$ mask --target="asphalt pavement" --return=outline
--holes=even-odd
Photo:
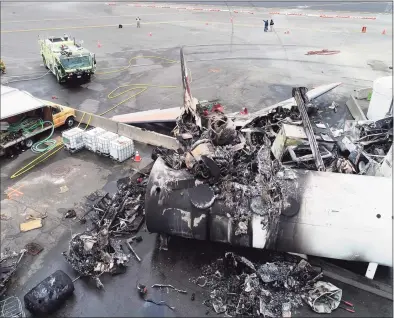
[[[117,104],[122,103],[106,116],[111,116],[127,112],[172,107],[181,103],[179,47],[184,45],[192,80],[192,92],[198,99],[221,99],[230,112],[246,107],[252,112],[289,97],[293,85],[315,86],[332,82],[343,81],[343,86],[335,91],[345,97],[355,88],[369,86],[376,77],[390,74],[392,43],[391,16],[381,14],[374,20],[346,19],[323,19],[318,17],[271,15],[263,8],[254,8],[254,15],[243,13],[194,11],[168,8],[141,8],[120,2],[114,5],[92,3],[68,4],[54,2],[36,4],[2,3],[1,55],[8,68],[8,75],[2,77],[2,82],[26,90],[39,97],[49,99],[53,97],[60,103],[91,112],[99,113]],[[67,33],[84,42],[84,46],[97,55],[98,71],[91,83],[76,87],[58,85],[53,75],[45,73],[36,38],[59,34]],[[115,89],[120,93],[132,88],[129,84],[147,84],[147,91],[125,100],[139,91],[132,90],[120,95],[110,93]],[[329,56],[307,56],[306,52],[323,49],[340,50],[340,54]],[[275,21],[274,32],[264,32],[262,20],[273,17]],[[312,13],[316,11],[304,9],[293,9],[293,13]],[[140,16],[143,27],[136,29],[135,16]],[[361,33],[362,25],[367,27],[367,33]],[[240,9],[231,3],[230,9]],[[118,24],[122,24],[124,28],[118,30]]]

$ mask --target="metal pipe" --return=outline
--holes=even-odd
[[[135,251],[131,245],[127,240],[126,243],[128,247],[133,254],[140,263],[141,261],[141,259]]]
[[[304,87],[297,88],[293,88],[292,94],[295,99],[301,115],[302,120],[305,130],[312,152],[312,154],[315,160],[316,166],[318,171],[325,171],[325,166],[319,150],[315,135],[314,134],[312,126],[309,119],[305,105],[306,103],[310,103],[308,96],[306,95],[307,89]]]

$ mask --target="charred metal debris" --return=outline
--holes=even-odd
[[[196,111],[185,111],[178,119],[174,133],[185,149],[176,151],[158,148],[154,151],[153,158],[161,157],[172,169],[187,169],[199,179],[219,187],[231,180],[244,185],[250,183],[255,177],[258,170],[264,167],[265,171],[273,175],[283,166],[290,168],[358,174],[373,174],[377,171],[368,167],[380,165],[393,143],[393,118],[389,117],[376,121],[347,121],[343,129],[332,127],[322,119],[317,109],[307,97],[307,89],[302,87],[292,89],[292,93],[297,105],[290,108],[278,107],[262,116],[255,117],[242,127],[237,127],[232,119],[224,114],[223,107],[219,102],[203,103],[196,103]],[[263,162],[257,159],[259,151],[262,156],[263,148],[267,148]],[[331,109],[336,112],[336,107]]]
[[[19,253],[15,252],[4,254],[2,252],[0,259],[0,268],[1,272],[0,281],[0,296],[1,296],[7,291],[8,285],[9,282],[15,273],[22,259],[26,252],[26,250],[22,249]]]
[[[146,185],[146,179],[144,174],[140,174],[138,178],[125,178],[118,181],[118,189],[116,193],[112,195],[108,193],[98,199],[96,203],[92,204],[91,208],[82,220],[90,220],[87,231],[74,235],[70,241],[68,251],[63,253],[66,260],[81,276],[88,276],[93,278],[96,282],[98,288],[103,287],[99,277],[104,273],[109,273],[113,275],[124,273],[126,269],[126,266],[130,259],[128,248],[133,240],[138,241],[142,241],[135,236],[125,241],[125,237],[130,236],[134,233],[138,232],[144,220],[145,215],[144,206],[144,201]],[[138,258],[134,251],[134,254]]]
[[[351,162],[354,168],[356,173],[368,175],[378,175],[379,167],[387,156],[393,143],[393,117],[392,116],[375,121],[368,120],[364,121],[349,121],[345,122],[344,132],[344,136],[341,141],[341,146],[347,155],[347,160]]]
[[[305,86],[291,90],[296,106],[288,107],[277,107],[260,116],[254,117],[239,127],[230,115],[224,114],[222,105],[214,103],[209,107],[192,99],[187,99],[187,105],[178,120],[173,133],[185,148],[176,151],[158,147],[153,151],[152,159],[161,158],[169,168],[179,172],[178,176],[174,173],[168,174],[165,184],[158,179],[159,175],[164,173],[164,169],[156,169],[152,181],[151,197],[153,188],[161,190],[157,197],[158,205],[151,209],[163,208],[162,214],[173,211],[174,204],[166,205],[167,200],[175,191],[182,192],[181,188],[188,189],[189,196],[195,208],[202,210],[215,205],[220,212],[225,212],[236,237],[241,238],[248,234],[248,226],[252,219],[259,219],[265,238],[264,247],[274,246],[277,235],[280,216],[291,204],[291,198],[298,197],[296,192],[297,176],[293,169],[300,169],[355,174],[365,174],[376,175],[380,165],[374,158],[384,158],[392,144],[392,118],[366,123],[355,122],[352,129],[334,130],[321,116],[318,107],[310,102]],[[192,187],[207,200],[192,200]],[[189,229],[177,229],[184,235],[191,235]],[[182,214],[183,203],[179,203],[178,212]],[[295,180],[288,183],[288,179]]]
[[[307,88],[301,87],[292,90],[296,105],[292,107],[278,107],[249,120],[240,127],[231,116],[224,113],[223,107],[218,101],[200,102],[185,93],[184,108],[173,132],[184,148],[176,151],[157,147],[152,154],[152,159],[161,158],[168,167],[180,172],[185,172],[193,178],[190,187],[205,186],[199,188],[199,195],[211,198],[209,202],[198,200],[192,201],[197,208],[204,209],[214,202],[223,202],[223,206],[229,207],[226,213],[231,220],[235,235],[241,238],[248,232],[248,226],[254,214],[259,216],[262,229],[266,231],[264,247],[275,244],[280,216],[290,204],[291,197],[296,195],[295,190],[287,180],[297,178],[292,169],[302,169],[343,173],[376,175],[380,165],[392,145],[393,119],[387,118],[377,121],[348,121],[342,130],[330,126],[322,119],[316,106],[311,103],[306,94]],[[81,220],[90,220],[91,225],[87,231],[73,236],[68,252],[64,254],[65,258],[81,276],[90,276],[97,280],[97,286],[102,286],[98,277],[105,272],[115,274],[123,272],[130,257],[130,251],[137,260],[141,259],[130,244],[130,240],[121,242],[121,238],[136,233],[144,221],[147,175],[142,173],[136,181],[127,178],[118,184],[118,191],[113,195],[106,194],[92,206],[92,211]],[[159,200],[163,200],[174,190],[180,179],[165,181],[173,186],[162,186]],[[184,91],[188,92],[187,80]],[[191,180],[181,180],[187,183]]]
[[[212,107],[209,112],[202,108],[201,104],[197,104],[197,112],[184,112],[177,122],[177,126],[174,132],[177,137],[185,147],[185,151],[173,151],[160,148],[156,148],[151,156],[154,160],[161,157],[169,167],[178,170],[184,169],[191,173],[199,183],[209,184],[214,193],[214,201],[223,201],[226,206],[234,207],[229,210],[234,221],[237,235],[246,234],[248,227],[247,225],[251,219],[250,209],[263,216],[263,226],[269,225],[268,243],[270,237],[276,238],[276,229],[283,203],[286,201],[286,188],[277,176],[278,171],[284,170],[279,161],[271,157],[271,145],[270,136],[276,124],[288,117],[300,121],[300,116],[293,111],[285,111],[260,120],[270,124],[270,129],[262,129],[255,125],[245,127],[246,131],[238,130],[232,120],[224,114],[221,106]],[[201,122],[201,126],[197,123]]]
[[[211,308],[217,313],[222,313],[228,316],[257,316],[261,315],[265,317],[291,317],[291,311],[303,305],[303,301],[307,302],[315,312],[330,312],[340,305],[342,291],[329,283],[319,281],[323,275],[320,268],[313,267],[303,259],[298,262],[280,259],[265,263],[254,263],[229,251],[225,256],[206,266],[202,270],[202,275],[194,280],[197,285],[210,290],[210,297],[203,302],[207,307]]]

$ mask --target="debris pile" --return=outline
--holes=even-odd
[[[293,88],[293,95],[297,105],[290,108],[278,107],[260,116],[254,117],[241,127],[236,127],[235,123],[224,114],[222,106],[216,108],[211,112],[207,112],[200,104],[196,104],[199,120],[193,120],[193,114],[186,112],[179,118],[175,132],[177,137],[186,147],[186,154],[172,153],[172,163],[169,153],[161,155],[169,166],[175,169],[188,168],[198,178],[207,179],[221,175],[228,174],[234,171],[244,171],[242,176],[239,172],[237,177],[245,177],[249,175],[250,169],[241,166],[253,166],[253,155],[264,145],[270,148],[274,158],[274,164],[280,163],[290,168],[359,174],[374,174],[376,169],[368,171],[369,166],[375,167],[383,161],[384,156],[388,153],[393,141],[393,118],[389,117],[375,121],[347,121],[343,130],[332,127],[321,118],[317,108],[310,101],[307,96],[307,88]],[[336,112],[338,106],[334,101],[330,107]],[[210,182],[218,182],[217,178]],[[201,121],[201,126],[196,124]]]
[[[101,229],[107,226],[109,233],[115,236],[128,235],[138,231],[144,220],[144,198],[146,186],[146,181],[141,176],[135,181],[133,181],[129,178],[122,179],[118,181],[118,191],[111,197],[108,193],[101,198],[93,207],[94,212],[90,214],[95,230]]]
[[[146,181],[142,174],[135,181],[130,178],[125,178],[118,181],[118,190],[112,197],[108,193],[99,199],[97,203],[93,204],[92,209],[83,219],[89,218],[90,222],[89,229],[83,233],[75,234],[72,238],[69,244],[69,251],[63,253],[68,263],[82,276],[90,276],[95,279],[98,288],[102,287],[99,276],[106,272],[114,275],[125,272],[125,267],[130,258],[121,246],[122,241],[118,237],[129,235],[138,231],[144,220],[144,198],[146,185]]]
[[[183,113],[178,118],[174,133],[185,147],[178,150],[167,150],[159,147],[154,150],[152,157],[156,162],[148,184],[147,200],[148,226],[153,232],[227,242],[235,245],[252,246],[262,248],[275,248],[280,223],[281,215],[292,217],[300,211],[300,203],[303,192],[303,172],[297,172],[293,169],[298,169],[349,174],[361,174],[376,175],[380,164],[375,161],[372,152],[380,153],[381,159],[385,156],[392,144],[392,117],[366,125],[357,124],[352,135],[350,130],[334,131],[322,118],[317,107],[309,100],[306,87],[299,87],[292,90],[296,106],[288,107],[277,107],[243,122],[243,126],[239,127],[237,121],[223,113],[221,106],[210,112],[202,109],[200,104],[188,102]],[[207,209],[214,218],[207,218]],[[258,239],[253,241],[254,233],[258,233]],[[179,226],[172,226],[176,222],[181,222]],[[159,156],[163,160],[156,160]]]
[[[198,183],[204,183],[211,187],[215,195],[214,202],[221,201],[228,208],[227,217],[232,220],[236,236],[246,234],[253,214],[258,214],[263,218],[261,222],[263,228],[267,231],[266,240],[266,246],[275,240],[280,214],[284,207],[289,206],[288,198],[292,190],[283,180],[282,176],[289,175],[287,167],[297,168],[299,163],[310,162],[311,169],[320,170],[332,162],[333,155],[325,156],[320,154],[319,149],[324,149],[324,145],[318,145],[314,137],[314,133],[310,127],[305,133],[301,125],[307,126],[305,122],[308,118],[307,112],[313,112],[315,108],[306,97],[306,88],[293,89],[298,92],[301,105],[288,108],[278,107],[265,115],[256,117],[239,129],[236,126],[234,121],[224,114],[222,106],[212,107],[214,111],[209,112],[198,103],[195,111],[185,111],[178,119],[174,133],[184,146],[185,150],[167,150],[159,147],[154,150],[152,157],[155,161],[160,156],[170,168],[177,170],[186,170],[194,176]],[[286,145],[286,136],[280,138],[284,125],[295,127],[303,132],[302,138],[297,137],[298,149]],[[282,161],[287,150],[296,155],[301,159],[293,161],[285,168]],[[318,166],[316,159],[319,155],[320,159]]]
[[[0,277],[0,296],[1,296],[7,291],[8,283],[11,279],[17,269],[19,264],[26,252],[26,251],[27,250],[23,249],[18,253],[14,252],[7,254],[1,254],[0,261],[1,276]]]
[[[217,313],[224,313],[229,316],[256,316],[261,315],[265,317],[282,317],[282,311],[292,310],[303,305],[303,300],[309,303],[309,299],[316,293],[315,286],[316,282],[320,286],[326,286],[326,282],[319,281],[323,274],[302,259],[299,263],[287,261],[277,261],[262,264],[254,263],[245,258],[228,251],[225,256],[202,269],[202,275],[195,280],[196,284],[210,290],[210,298],[204,301],[205,305],[211,308]],[[337,292],[334,307],[338,308],[341,295]]]
[[[279,161],[271,157],[271,143],[269,137],[270,132],[278,122],[291,119],[300,120],[293,110],[280,112],[260,120],[270,127],[253,129],[257,124],[244,131],[237,130],[234,122],[222,113],[221,107],[217,107],[215,111],[209,113],[197,110],[201,114],[201,120],[203,124],[201,128],[193,121],[193,117],[190,113],[186,113],[178,119],[177,135],[180,140],[186,135],[190,137],[182,141],[186,146],[185,152],[156,148],[153,153],[152,158],[161,157],[168,166],[176,170],[186,169],[200,182],[211,186],[215,194],[215,201],[223,201],[226,206],[231,207],[229,213],[235,224],[236,235],[246,234],[248,224],[251,219],[251,207],[254,212],[265,217],[263,226],[268,225],[268,236],[275,237],[275,225],[278,220],[282,206],[286,199],[286,190],[277,174],[283,169]]]
[[[358,138],[357,142],[363,147],[365,152],[366,152],[370,155],[384,155],[388,153],[389,149],[392,144],[393,138],[393,117],[389,117],[381,120],[363,123],[356,125],[356,129],[358,130]]]
[[[393,117],[388,117],[375,121],[349,121],[345,122],[344,132],[345,136],[342,140],[342,144],[347,154],[348,159],[354,167],[355,173],[370,175],[375,175],[377,170],[392,146],[393,142]]]

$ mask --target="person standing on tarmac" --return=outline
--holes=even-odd
[[[267,32],[268,30],[268,20],[263,20],[265,26],[264,27],[264,32]]]
[[[0,70],[2,74],[6,74],[6,69],[5,64],[2,60],[1,58],[0,60]]]
[[[272,18],[270,21],[270,32],[274,31],[273,30],[274,22]]]
[[[137,28],[140,28],[140,22],[142,20],[138,17],[136,18],[137,24]]]

